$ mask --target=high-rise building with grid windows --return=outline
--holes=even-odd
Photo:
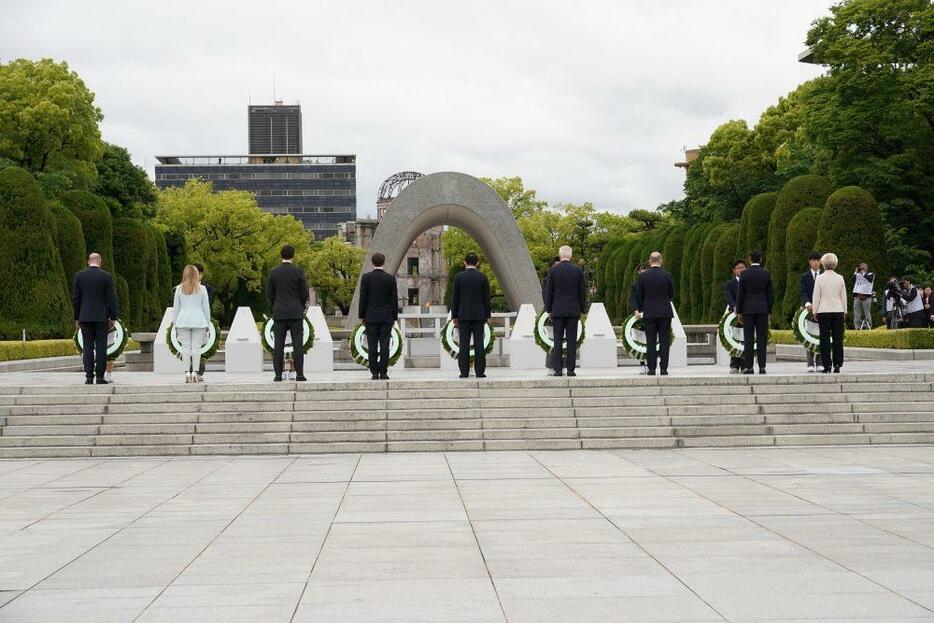
[[[248,105],[248,124],[249,154],[302,154],[302,118],[300,105],[283,105],[280,99],[273,106],[263,105]]]

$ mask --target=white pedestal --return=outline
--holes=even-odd
[[[669,368],[686,368],[688,364],[686,334],[675,307],[672,303],[673,316],[672,323],[672,330],[676,339],[671,346],[669,354]]]
[[[451,356],[444,348],[439,338],[438,344],[440,363],[440,370],[459,371],[459,367],[457,359],[451,357]],[[452,318],[449,312],[447,318],[448,321]],[[455,327],[455,333],[457,330]]]
[[[168,327],[173,322],[173,308],[169,307],[165,311],[163,318],[158,330],[153,347],[153,370],[155,374],[180,374],[186,371],[183,363],[179,358],[172,354],[166,342],[166,338]]]
[[[319,306],[312,306],[307,309],[306,316],[314,330],[315,340],[313,347],[304,356],[304,372],[334,372],[334,361],[333,340],[326,322],[325,316]]]
[[[261,341],[261,337],[250,308],[245,306],[238,308],[225,343],[225,371],[230,372],[263,374],[263,349]]]
[[[521,304],[509,341],[510,368],[523,370],[544,368],[545,354],[535,342],[534,335],[534,328],[536,316],[535,307],[531,304]]]
[[[616,368],[618,364],[617,359],[617,339],[610,320],[603,303],[591,303],[585,325],[585,339],[579,351],[580,366],[586,368]]]

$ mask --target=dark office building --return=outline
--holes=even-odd
[[[275,154],[269,155],[157,156],[158,163],[155,167],[155,184],[160,188],[183,186],[188,179],[196,178],[211,182],[215,190],[245,190],[254,194],[261,209],[272,214],[291,214],[319,239],[337,234],[339,224],[356,219],[356,171],[354,155],[325,155]]]
[[[278,101],[273,105],[248,105],[248,122],[249,154],[302,154],[302,122],[301,109],[299,105],[284,105]]]

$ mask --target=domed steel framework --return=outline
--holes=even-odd
[[[397,196],[405,186],[419,178],[423,177],[423,173],[412,171],[403,171],[395,174],[386,179],[381,185],[379,189],[378,202],[391,200]]]

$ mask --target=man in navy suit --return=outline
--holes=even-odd
[[[747,264],[742,260],[735,260],[733,264],[733,277],[724,283],[724,293],[729,311],[735,311],[738,291],[739,276],[745,269]],[[731,356],[730,363],[730,373],[738,373],[742,369],[743,361],[743,357],[735,357]]]
[[[753,356],[756,355],[760,374],[766,374],[766,354],[769,326],[769,319],[774,302],[772,278],[769,272],[761,267],[762,252],[755,250],[750,252],[751,266],[741,273],[738,284],[736,311],[739,318],[744,325],[744,374],[753,374]]]
[[[119,309],[112,275],[101,268],[102,256],[95,252],[88,256],[88,268],[79,272],[74,276],[72,288],[72,299],[74,319],[82,334],[83,344],[83,361],[87,384],[92,384],[95,377],[97,384],[108,384],[104,377],[107,363],[107,333],[119,316]]]
[[[570,261],[572,256],[572,249],[566,245],[559,248],[559,263],[549,270],[544,302],[545,311],[550,315],[553,324],[554,346],[552,350],[552,361],[555,371],[553,376],[562,376],[562,352],[566,349],[566,363],[568,376],[575,376],[579,320],[586,306],[586,286],[583,271]]]
[[[485,359],[484,336],[486,323],[491,316],[491,298],[489,282],[486,276],[477,269],[478,257],[476,253],[468,252],[464,261],[465,269],[455,276],[451,302],[451,318],[459,332],[459,346],[458,361],[461,378],[467,378],[469,374],[470,345],[473,341],[474,357],[474,368],[477,378],[485,378]]]
[[[662,257],[661,252],[653,251],[649,259],[650,268],[639,275],[637,283],[638,314],[643,317],[646,345],[647,375],[655,375],[657,364],[662,375],[668,375],[671,323],[674,316],[672,302],[675,295],[672,275],[661,267]]]
[[[817,277],[820,273],[820,262],[821,254],[816,251],[812,251],[808,253],[809,270],[801,274],[799,281],[799,295],[801,303],[808,311],[812,311],[812,299],[815,282]],[[808,372],[815,372],[817,367],[821,365],[820,353],[816,354],[809,349],[805,349],[807,358],[807,364]]]
[[[372,380],[388,380],[388,361],[392,327],[398,318],[398,298],[396,277],[384,271],[385,256],[377,251],[370,259],[374,269],[361,277],[358,315],[365,326],[369,359],[369,366]]]

